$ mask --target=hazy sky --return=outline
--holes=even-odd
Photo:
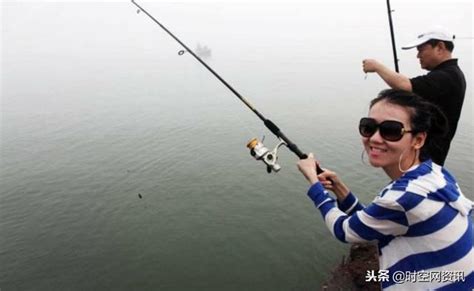
[[[298,48],[304,46],[311,48],[320,58],[320,63],[313,63],[312,68],[328,67],[328,57],[338,57],[346,73],[356,75],[361,74],[360,64],[362,59],[369,57],[378,59],[389,65],[393,64],[385,1],[380,0],[352,1],[345,0],[317,1],[274,1],[267,0],[197,1],[188,0],[174,1],[138,1],[141,5],[154,14],[186,42],[193,46],[198,42],[210,46],[215,54],[221,53],[223,57],[214,59],[215,64],[229,70],[233,69],[229,59],[242,58],[247,54],[261,53],[263,59],[280,55],[301,53]],[[59,78],[69,72],[78,74],[95,65],[97,71],[117,71],[117,63],[131,63],[137,55],[151,55],[158,50],[175,52],[177,45],[143,14],[137,15],[135,6],[128,1],[34,1],[2,0],[1,5],[1,51],[2,87],[7,79],[9,87],[23,86],[25,79],[29,82],[40,79],[41,74],[57,74]],[[460,61],[469,83],[472,83],[473,5],[471,0],[452,1],[448,0],[391,0],[397,47],[411,40],[425,28],[438,24],[448,27],[457,36],[455,56],[460,56]],[[409,76],[423,73],[416,59],[414,50],[403,51],[398,49],[401,72]],[[271,50],[258,52],[256,43],[275,43]],[[466,115],[471,116],[472,103],[468,97]]]

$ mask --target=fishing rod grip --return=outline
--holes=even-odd
[[[287,147],[301,159],[305,159],[308,158],[308,155],[304,153],[298,148],[296,144],[292,143],[280,130],[271,120],[265,118],[264,122],[265,126],[274,134],[278,137],[285,141],[287,145]],[[322,174],[320,173],[324,172],[319,165],[320,164],[316,164],[316,170],[317,174]]]
[[[293,143],[289,144],[288,143],[288,148],[296,154],[300,159],[304,159],[308,158],[308,155],[300,151],[298,147]],[[318,163],[316,163],[316,172],[318,175],[324,172],[321,167],[320,167]]]

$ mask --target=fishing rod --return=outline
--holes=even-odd
[[[250,154],[257,160],[261,160],[266,164],[268,173],[277,172],[281,169],[281,166],[277,164],[278,156],[278,149],[283,145],[287,146],[289,150],[295,154],[301,159],[306,159],[308,156],[299,149],[296,144],[291,141],[271,120],[266,118],[247,100],[207,64],[186,45],[146,10],[133,0],[131,2],[138,7],[137,14],[141,11],[143,12],[184,48],[186,52],[190,53],[194,58],[206,68],[220,81],[240,100],[261,119],[266,127],[279,139],[279,143],[271,150],[264,146],[263,143],[256,138],[252,139],[247,145],[250,150]],[[324,172],[317,163],[317,174]],[[180,51],[179,55],[184,54],[184,51]]]
[[[390,30],[391,34],[391,38],[393,54],[395,67],[395,70],[398,74],[399,70],[398,59],[397,54],[395,40],[393,24],[392,19],[392,12],[394,12],[394,10],[391,10],[390,4],[390,0],[388,0],[386,1],[387,5],[388,15]]]

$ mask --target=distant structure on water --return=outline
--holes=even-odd
[[[196,48],[195,51],[198,56],[203,58],[207,58],[211,56],[211,49],[204,45],[205,46],[201,46],[200,43],[198,43]]]

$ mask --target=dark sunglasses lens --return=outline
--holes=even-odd
[[[401,139],[403,135],[402,132],[403,128],[403,124],[399,122],[395,121],[384,121],[379,125],[380,135],[385,139],[389,141],[397,141]]]
[[[360,120],[359,127],[359,131],[362,137],[371,137],[377,130],[377,124],[375,120],[370,118],[363,118]]]

